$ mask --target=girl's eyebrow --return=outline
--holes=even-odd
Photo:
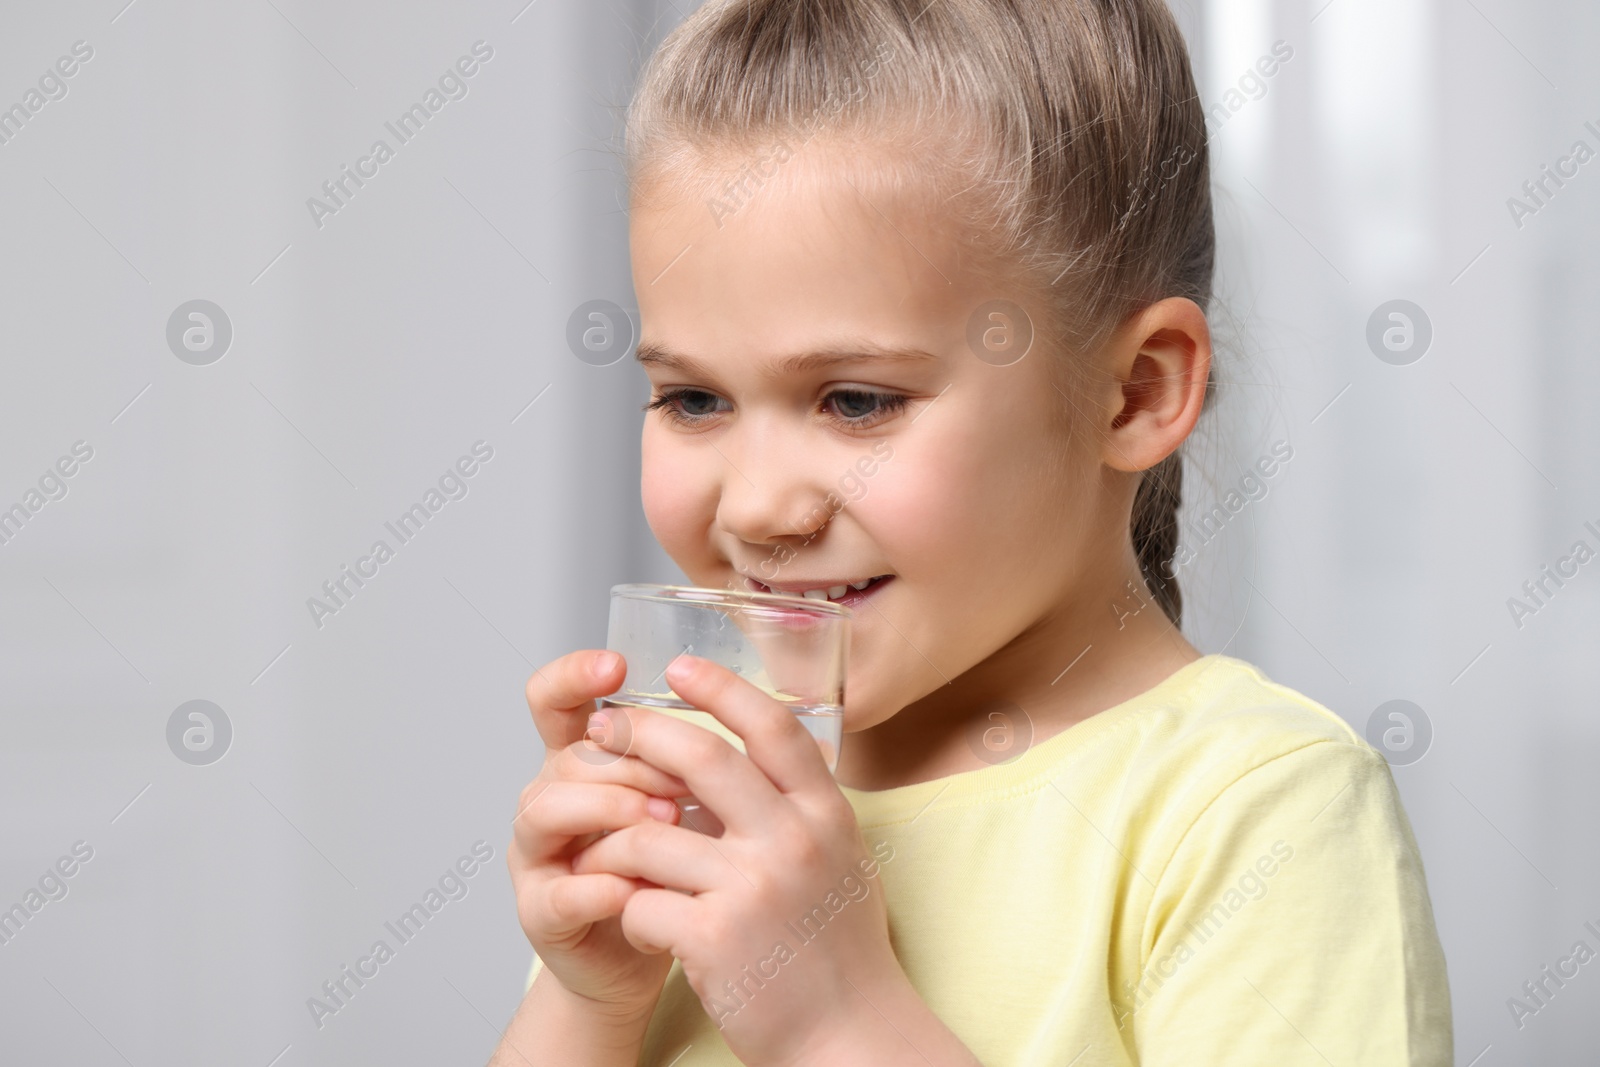
[[[765,372],[770,378],[819,369],[839,363],[874,361],[937,361],[939,357],[920,349],[886,346],[864,339],[828,345],[778,359]],[[636,359],[641,365],[654,366],[689,374],[708,375],[710,370],[690,356],[676,352],[661,343],[641,340],[636,351]]]

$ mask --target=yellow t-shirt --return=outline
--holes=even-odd
[[[1254,1066],[1447,1067],[1454,1061],[1447,976],[1417,847],[1385,759],[1334,713],[1236,658],[1209,654],[1142,694],[1038,743],[1006,763],[876,793],[844,788],[880,865],[873,889],[886,893],[892,947],[916,991],[986,1067],[1241,1067]],[[675,960],[649,1027],[640,1067],[733,1067],[737,1064]]]

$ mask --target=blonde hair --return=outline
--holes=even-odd
[[[1139,309],[1168,296],[1186,297],[1205,309],[1210,299],[1215,247],[1204,119],[1180,30],[1161,0],[709,0],[668,36],[648,61],[627,116],[627,170],[636,191],[643,176],[703,182],[708,157],[775,144],[781,152],[820,133],[840,142],[903,149],[873,155],[902,161],[892,174],[904,187],[954,181],[961,194],[940,200],[943,212],[981,226],[986,249],[1016,270],[1048,310],[1046,328],[1067,347],[1089,349]],[[1179,451],[1145,471],[1135,496],[1130,533],[1144,578],[1168,619],[1180,623],[1182,602],[1173,570],[1182,467]],[[724,189],[735,206],[760,173],[747,166]]]

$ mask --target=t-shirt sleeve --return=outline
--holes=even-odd
[[[1257,766],[1226,787],[1191,824],[1157,879],[1143,937],[1143,971],[1119,1014],[1145,1067],[1219,1067],[1360,1064],[1364,1067],[1447,1067],[1454,1062],[1447,976],[1417,847],[1387,763],[1370,747],[1343,741],[1317,741]]]

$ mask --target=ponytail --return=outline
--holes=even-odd
[[[1172,569],[1178,538],[1177,514],[1181,503],[1182,455],[1176,451],[1145,472],[1136,492],[1131,519],[1132,541],[1145,582],[1164,613],[1175,626],[1181,626],[1182,600],[1177,578]]]

